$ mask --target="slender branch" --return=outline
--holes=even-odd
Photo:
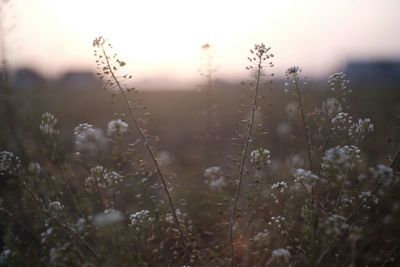
[[[33,198],[35,203],[39,206],[42,212],[50,219],[52,219],[58,224],[72,233],[74,237],[78,239],[97,259],[99,257],[94,248],[80,235],[72,228],[58,219],[51,215],[37,195],[28,187],[24,181],[22,181],[18,176],[18,178],[20,182],[26,190],[30,193]]]
[[[138,120],[137,119],[132,106],[124,90],[123,89],[121,84],[117,77],[116,77],[106,52],[103,45],[101,45],[101,49],[106,61],[107,66],[111,76],[114,81],[124,100],[128,108],[130,115],[132,121],[138,131],[146,149],[147,150],[156,169],[156,171],[162,183],[164,191],[167,197],[169,205],[171,209],[174,220],[185,248],[187,248],[186,242],[184,238],[183,232],[179,221],[177,215],[171,196],[169,192],[166,180],[160,168],[159,164],[156,159],[156,157],[149,143],[145,133]]]
[[[329,129],[326,140],[325,141],[321,151],[321,158],[319,166],[318,175],[320,175],[322,167],[322,162],[324,155],[329,143],[333,130],[333,124],[332,119],[330,123]]]
[[[247,157],[250,143],[252,138],[251,136],[254,123],[255,119],[255,115],[257,108],[258,93],[260,84],[261,77],[262,61],[262,55],[261,55],[258,62],[257,67],[258,67],[256,77],[256,82],[255,91],[253,99],[253,104],[250,122],[249,122],[246,136],[246,140],[240,164],[239,176],[238,183],[236,189],[234,201],[232,210],[230,226],[230,231],[231,253],[231,266],[234,266],[234,241],[233,234],[234,230],[233,230],[235,219],[240,191],[242,182],[244,176],[245,164]]]
[[[349,175],[351,167],[351,164],[353,160],[355,155],[355,151],[354,150],[351,156],[349,161],[349,165],[346,169],[345,177],[344,178],[336,201],[334,209],[336,210],[338,208],[342,193],[344,189],[345,183],[347,182]],[[362,133],[361,129],[356,140],[355,146],[358,146]]]
[[[249,217],[246,224],[245,228],[242,233],[242,236],[244,236],[247,232],[250,227],[250,226],[252,222],[253,217],[255,213],[256,212],[254,212],[257,206],[258,202],[259,199],[262,191],[262,179],[260,179],[259,184],[259,186],[256,197],[255,198],[253,204],[249,213]]]
[[[309,167],[312,172],[313,168],[311,154],[311,147],[310,140],[308,132],[308,127],[306,124],[306,122],[304,112],[303,98],[302,97],[298,83],[298,78],[296,75],[294,78],[295,87],[299,105],[301,115],[302,123],[304,131],[306,141],[307,153],[309,163]]]

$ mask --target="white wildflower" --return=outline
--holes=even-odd
[[[34,176],[38,176],[40,172],[41,168],[40,164],[36,162],[31,162],[30,164],[29,162],[28,169],[29,173]]]
[[[295,179],[294,182],[297,183],[307,184],[311,184],[319,180],[319,179],[318,175],[314,174],[310,171],[299,168],[300,169],[296,169],[293,175]]]
[[[105,212],[98,213],[94,215],[93,220],[93,224],[99,227],[105,227],[110,226],[117,223],[121,222],[124,218],[124,217],[123,213],[117,210],[113,209],[107,209],[103,211]]]
[[[347,168],[354,167],[356,163],[361,161],[361,152],[356,146],[350,145],[351,146],[347,145],[343,146],[339,146],[330,149],[326,151],[324,157],[323,155],[322,163],[321,167],[325,170],[332,170],[343,171]]]
[[[326,234],[331,235],[340,235],[341,233],[349,228],[349,226],[346,221],[346,220],[347,219],[342,216],[335,214],[334,214],[330,216],[323,222],[323,226]]]
[[[12,152],[6,151],[1,151],[0,154],[0,175],[16,175],[19,170],[21,166],[21,163],[18,157],[13,154]]]
[[[276,190],[281,193],[284,193],[287,188],[288,187],[286,182],[282,181],[281,182],[277,182],[272,185],[271,188],[271,189]]]
[[[128,130],[128,124],[124,121],[120,119],[115,119],[117,120],[113,120],[108,123],[107,132],[108,135],[111,136],[117,135],[121,135],[127,132]]]
[[[271,155],[269,150],[263,148],[259,148],[255,150],[253,150],[250,154],[250,163],[254,165],[258,171],[268,166],[271,162]]]
[[[336,93],[338,98],[342,102],[346,102],[346,99],[347,95],[351,93],[352,91],[348,89],[348,86],[349,80],[346,80],[346,76],[344,73],[340,72],[339,73],[335,73],[329,76],[328,79],[328,83],[330,87],[330,90]]]
[[[338,100],[334,97],[330,97],[323,102],[322,105],[321,109],[323,113],[327,116],[331,118],[335,117],[338,113],[342,111],[342,108]]]
[[[204,174],[203,174],[206,179],[205,182],[206,183],[209,185],[210,189],[215,190],[219,190],[226,186],[225,178],[223,175],[221,168],[217,166],[213,166],[206,169],[205,168]]]
[[[359,199],[364,203],[364,207],[369,208],[371,207],[366,203],[369,202],[370,202],[374,204],[377,204],[379,201],[378,197],[374,195],[371,191],[364,191],[366,192],[361,192],[359,195]]]
[[[55,126],[58,121],[58,119],[52,114],[48,112],[47,112],[43,114],[42,117],[41,123],[39,128],[43,134],[52,137],[58,134],[59,132],[59,130],[55,129]]]
[[[101,152],[104,152],[107,146],[107,140],[104,135],[101,129],[95,128],[91,124],[83,123],[85,124],[80,124],[74,129],[75,141],[75,149],[78,154],[101,154]]]
[[[149,210],[142,210],[130,215],[130,222],[129,226],[132,227],[133,227],[137,230],[139,230],[139,226],[143,224],[148,222],[153,221],[153,219],[150,215],[150,214]]]
[[[333,129],[337,130],[342,131],[349,129],[352,125],[353,124],[353,120],[351,116],[347,113],[343,112],[340,112],[336,114],[336,115],[332,120]]]
[[[85,184],[89,189],[93,184],[97,184],[97,186],[102,188],[113,187],[117,185],[122,182],[124,177],[116,172],[114,171],[109,171],[105,168],[102,166],[98,165],[98,166],[91,168],[90,171],[91,174],[85,180]]]
[[[49,211],[55,214],[59,213],[60,212],[64,209],[64,207],[61,203],[60,201],[53,201],[49,203],[48,206]]]
[[[270,218],[270,222],[269,220],[268,225],[276,227],[281,230],[286,222],[286,218],[282,216],[273,216]]]
[[[349,135],[353,137],[361,136],[365,134],[366,133],[370,133],[374,131],[374,127],[370,119],[368,118],[364,119],[360,119],[351,126],[349,130]]]
[[[277,264],[278,263],[283,263],[288,264],[290,260],[291,256],[290,252],[287,249],[281,248],[277,249],[275,249],[272,251],[272,255],[270,261],[269,259],[269,264],[273,263]]]
[[[400,183],[400,177],[394,175],[394,172],[392,168],[384,165],[377,165],[376,167],[372,167],[369,169],[372,174],[374,179],[381,181],[384,186],[388,186],[393,185],[397,183]]]

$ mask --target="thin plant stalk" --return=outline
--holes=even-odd
[[[307,154],[309,163],[309,167],[312,172],[313,169],[311,154],[311,145],[309,136],[308,131],[308,127],[306,123],[304,112],[303,98],[302,97],[298,83],[298,76],[294,77],[294,81],[296,92],[297,98],[298,100],[301,117],[305,137],[306,141]]]
[[[251,138],[253,126],[255,121],[255,116],[257,108],[257,103],[260,84],[261,77],[262,63],[262,56],[260,56],[258,62],[257,66],[256,83],[255,90],[253,98],[253,103],[251,117],[248,126],[246,136],[245,144],[241,159],[240,164],[239,176],[234,199],[232,210],[230,225],[231,259],[231,266],[234,266],[234,236],[233,238],[234,230],[234,226],[237,209],[238,202],[240,191],[244,176],[245,167],[245,163],[247,158],[249,147],[252,137]]]
[[[136,116],[129,100],[120,82],[116,76],[114,72],[106,52],[103,45],[101,45],[101,49],[106,61],[107,66],[111,76],[115,83],[119,91],[123,97],[124,101],[127,106],[129,111],[130,117],[133,123],[138,131],[140,136],[144,143],[144,145],[149,154],[154,165],[157,173],[162,183],[164,191],[167,197],[168,201],[176,226],[178,230],[183,243],[186,248],[186,244],[181,226],[177,216],[176,209],[172,201],[171,196],[169,192],[167,183],[163,173],[162,172],[158,162],[154,153],[149,143],[148,139],[144,130],[141,126]]]
[[[245,236],[248,230],[249,229],[252,222],[253,217],[255,213],[255,210],[257,206],[262,190],[262,180],[261,178],[259,184],[257,194],[254,200],[249,213],[249,217],[247,220],[246,226],[245,227],[242,233],[242,236]]]
[[[51,216],[49,212],[45,207],[37,195],[33,192],[31,188],[28,187],[24,181],[22,181],[18,176],[18,178],[20,182],[33,198],[35,203],[39,206],[41,210],[47,217],[52,219],[58,224],[72,233],[72,235],[82,243],[97,259],[99,256],[95,249],[80,235],[72,228],[66,224],[62,222],[53,216]]]
[[[346,182],[347,182],[350,172],[351,166],[348,166],[346,169],[345,177],[344,178],[335,204],[335,210],[338,208],[342,193],[343,193],[344,187]],[[356,141],[355,146],[358,146],[361,136],[362,132],[360,129],[360,131]],[[350,158],[349,164],[350,162],[350,165],[353,160],[355,155],[355,152],[353,152]]]

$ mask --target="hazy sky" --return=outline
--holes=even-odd
[[[11,0],[12,5],[5,14],[6,24],[15,22],[16,28],[6,38],[10,63],[14,66],[23,65],[36,66],[43,74],[56,75],[66,69],[80,68],[93,69],[92,40],[99,35],[107,37],[114,45],[116,51],[128,63],[129,71],[139,80],[170,76],[177,79],[199,77],[197,70],[201,64],[201,44],[210,43],[213,47],[214,62],[219,70],[218,75],[222,77],[232,74],[236,77],[246,74],[244,68],[247,63],[248,50],[256,43],[263,42],[272,48],[272,52],[276,55],[274,72],[279,74],[292,65],[299,65],[309,76],[317,76],[341,69],[346,61],[368,58],[400,59],[400,0],[245,0],[205,0],[201,1],[179,0],[40,0]]]

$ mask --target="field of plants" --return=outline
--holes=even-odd
[[[199,90],[142,90],[132,87],[136,79],[123,71],[127,62],[118,56],[107,39],[99,37],[92,42],[97,75],[105,88],[87,89],[48,88],[40,90],[16,90],[11,88],[3,70],[0,115],[0,266],[210,266],[400,266],[400,84],[373,88],[367,84],[354,88],[343,72],[334,73],[321,82],[306,79],[299,67],[291,67],[283,74],[273,73],[274,50],[261,42],[248,50],[248,66],[242,66],[249,78],[238,85],[215,80],[212,69],[206,69],[203,75],[204,81]]]

